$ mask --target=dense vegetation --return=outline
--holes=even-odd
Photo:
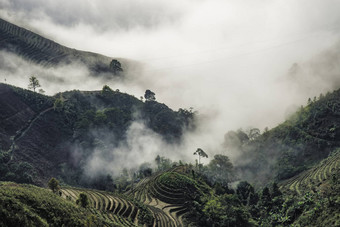
[[[88,210],[77,206],[73,203],[63,199],[59,196],[46,189],[39,188],[31,185],[25,185],[8,182],[0,182],[0,225],[3,226],[77,226],[100,226],[109,225],[113,226],[112,222],[94,214]]]
[[[273,179],[282,180],[289,178],[311,167],[325,158],[337,148],[340,146],[340,129],[339,125],[340,115],[340,90],[332,92],[309,101],[306,107],[302,107],[286,121],[273,129],[265,132],[261,135],[259,133],[247,134],[242,131],[232,132],[228,132],[225,136],[225,148],[236,150],[240,155],[234,164],[237,168],[238,173],[240,178],[253,182],[268,182]]]
[[[19,185],[15,183],[2,183],[0,187],[0,199],[4,208],[0,209],[0,215],[5,226],[12,226],[13,217],[26,225],[43,226],[47,223],[52,226],[61,223],[70,223],[75,226],[82,225],[86,222],[93,222],[99,226],[132,226],[143,224],[161,226],[298,226],[338,226],[340,218],[339,182],[340,153],[336,152],[323,162],[306,172],[279,184],[274,183],[262,188],[257,189],[252,185],[245,181],[240,182],[235,189],[230,189],[226,182],[209,180],[206,174],[219,173],[214,167],[215,158],[204,168],[185,164],[172,167],[166,170],[162,170],[133,184],[128,191],[123,194],[86,189],[62,187],[60,192],[53,193],[47,190],[27,185]],[[53,177],[48,184],[50,188],[59,190],[58,182]],[[62,216],[64,211],[72,208],[72,212]],[[79,215],[86,215],[87,219],[79,219]],[[226,166],[230,160],[224,159]],[[300,184],[300,188],[291,186]],[[233,172],[232,166],[228,174]],[[66,201],[61,201],[60,195]],[[216,158],[221,161],[221,156]],[[24,215],[21,210],[25,210]]]
[[[109,152],[118,146],[123,146],[127,137],[127,131],[133,122],[140,122],[168,143],[178,142],[181,138],[184,131],[194,127],[194,114],[190,111],[183,109],[175,112],[164,104],[159,103],[154,100],[148,100],[144,102],[130,95],[113,90],[105,85],[102,90],[92,92],[72,91],[56,94],[54,98],[23,89],[7,85],[1,84],[0,112],[1,132],[0,136],[1,148],[0,157],[1,169],[0,180],[13,181],[24,183],[46,184],[50,177],[57,176],[61,180],[69,184],[105,189],[109,183],[112,184],[112,177],[104,173],[91,180],[83,176],[86,161],[96,149],[105,152]],[[76,151],[78,156],[73,156]]]
[[[0,180],[8,180],[23,183],[33,183],[33,177],[36,173],[32,164],[24,160],[13,160],[13,151],[18,149],[16,142],[18,140],[24,135],[26,130],[30,128],[31,123],[36,120],[37,113],[39,113],[49,109],[53,104],[54,98],[45,96],[37,93],[16,87],[2,84],[0,84],[1,97],[0,98],[1,105],[0,106],[0,124],[3,127],[0,127]],[[18,116],[14,114],[16,110],[21,110],[18,114]]]

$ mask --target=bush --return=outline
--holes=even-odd
[[[80,193],[78,198],[76,202],[77,204],[84,208],[88,207],[89,203],[88,196],[84,193]]]
[[[49,181],[48,183],[48,187],[55,193],[59,191],[60,190],[59,181],[52,177]]]

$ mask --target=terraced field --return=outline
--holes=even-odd
[[[184,226],[183,221],[183,215],[187,212],[187,208],[184,206],[184,202],[187,201],[187,196],[185,191],[180,188],[172,187],[161,182],[160,178],[164,172],[162,172],[150,178],[144,179],[136,185],[129,191],[125,194],[128,196],[147,205],[152,211],[156,220],[157,224],[156,226]],[[167,171],[167,173],[172,173],[186,171],[183,166],[179,166]],[[159,211],[163,211],[166,215],[165,216],[159,213]]]
[[[90,208],[91,212],[111,221],[119,226],[138,226],[138,215],[139,211],[137,207],[134,203],[128,200],[114,195],[110,193],[95,190],[74,188],[64,188],[60,191],[62,192],[62,197],[75,202],[78,198],[80,193],[85,193],[88,197],[90,204]]]
[[[300,195],[308,191],[315,191],[317,186],[319,186],[335,172],[335,170],[340,168],[340,152],[336,152],[323,161],[318,165],[289,179],[285,181],[280,184],[280,190],[287,192],[294,192]]]
[[[41,65],[47,67],[55,66],[56,64],[65,63],[82,63],[89,67],[92,72],[99,73],[101,72],[119,75],[118,72],[121,71],[109,66],[112,58],[99,54],[72,49],[59,44],[51,40],[45,38],[33,32],[10,23],[0,18],[0,49],[4,49],[7,51],[13,52],[27,60]],[[127,61],[123,59],[119,59],[124,69],[127,65]]]
[[[125,226],[140,226],[141,224],[139,214],[142,212],[139,204],[143,203],[145,207],[149,210],[153,217],[152,224],[153,227],[177,227],[184,226],[183,221],[183,215],[187,212],[187,208],[184,206],[184,202],[187,201],[187,197],[186,192],[178,188],[172,187],[161,182],[160,178],[164,172],[151,177],[143,179],[134,186],[132,190],[128,191],[125,195],[117,195],[112,193],[89,189],[83,189],[66,187],[61,190],[63,198],[75,202],[78,198],[80,193],[85,193],[89,199],[91,212],[118,225]],[[183,170],[178,167],[164,173],[175,173]]]

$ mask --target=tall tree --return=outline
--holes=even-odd
[[[158,167],[159,170],[160,168],[161,159],[159,155],[157,155],[155,159],[155,161]]]
[[[268,187],[265,187],[262,191],[260,198],[260,205],[262,205],[267,211],[271,209],[272,203],[272,197],[270,193],[270,191]]]
[[[36,76],[32,75],[29,79],[29,83],[28,87],[29,89],[33,89],[34,93],[36,89],[37,88],[42,86],[40,84],[39,81]]]
[[[225,186],[230,182],[232,181],[233,175],[233,166],[230,160],[227,156],[219,154],[218,154],[216,155],[215,155],[213,161],[212,159],[208,165],[208,173],[214,184],[215,183],[217,182]]]
[[[247,201],[250,194],[254,194],[255,192],[254,188],[251,184],[246,181],[241,181],[237,186],[236,193],[241,202],[245,205],[247,204]]]
[[[199,160],[198,164],[200,165],[200,158],[203,157],[208,158],[208,156],[201,148],[197,148],[197,150],[192,154],[197,155],[199,156]]]

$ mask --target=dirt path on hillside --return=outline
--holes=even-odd
[[[15,151],[16,141],[17,141],[25,135],[30,129],[37,120],[42,116],[49,111],[53,109],[53,107],[51,107],[44,110],[37,115],[35,117],[28,121],[29,123],[30,124],[26,124],[22,129],[20,129],[14,137],[12,141],[12,143],[8,152],[11,153],[11,157],[8,163],[9,163],[12,161],[13,155],[14,149]]]

